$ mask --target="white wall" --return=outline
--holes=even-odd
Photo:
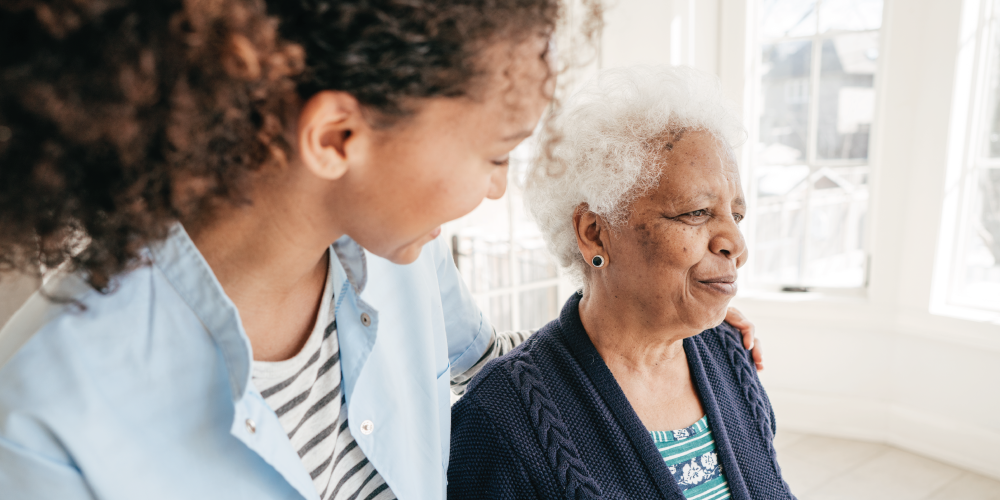
[[[693,66],[712,73],[718,73],[719,10],[720,0],[617,0],[610,3],[606,12],[600,61],[601,68],[639,64],[681,64]]]

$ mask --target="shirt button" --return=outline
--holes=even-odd
[[[370,326],[371,324],[371,320],[370,316],[366,313],[362,313],[360,317],[362,324],[366,327]]]
[[[245,423],[247,430],[250,434],[254,434],[256,430],[255,422],[251,419],[246,419]]]
[[[366,420],[361,423],[360,429],[363,435],[369,435],[373,432],[374,428],[373,422],[369,420]]]

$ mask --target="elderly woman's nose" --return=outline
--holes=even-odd
[[[710,243],[710,250],[714,253],[720,254],[728,259],[738,259],[746,253],[746,244],[741,232],[734,222],[725,225],[712,239]]]

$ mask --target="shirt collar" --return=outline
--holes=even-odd
[[[214,273],[181,224],[177,223],[170,229],[167,239],[150,249],[154,266],[158,268],[207,329],[222,352],[228,371],[234,402],[242,398],[250,385],[252,370],[252,349],[235,305],[225,293]],[[367,283],[367,266],[364,248],[347,236],[342,236],[331,247],[337,256],[345,275],[356,295],[360,295]],[[335,282],[336,290],[340,288],[339,278],[335,275],[330,277]]]
[[[333,251],[335,252],[346,275],[346,279],[350,282],[356,295],[360,296],[364,289],[367,283],[367,263],[364,249],[357,243],[349,237],[345,235],[336,241],[332,246]]]
[[[169,282],[206,328],[221,351],[227,367],[234,402],[242,399],[250,383],[252,360],[252,349],[235,306],[226,294],[210,267],[181,224],[177,223],[170,230],[167,239],[150,248],[154,266],[161,271]]]

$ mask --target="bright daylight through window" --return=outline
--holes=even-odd
[[[540,232],[524,207],[522,193],[515,181],[524,176],[531,149],[531,141],[526,141],[511,154],[510,165],[511,182],[503,199],[495,201],[486,201],[471,214],[450,224],[446,230],[452,233],[451,242],[457,265],[479,306],[498,331],[537,329],[557,317],[564,297],[558,297],[559,270],[546,248]]]
[[[989,21],[981,62],[977,98],[973,101],[972,116],[973,124],[967,164],[963,174],[960,216],[951,287],[951,302],[960,305],[1000,311],[1000,0],[986,6]]]
[[[752,211],[750,234],[751,250],[750,280],[755,286],[857,288],[866,286],[867,256],[865,239],[869,194],[871,132],[876,99],[875,82],[877,74],[883,5],[882,0],[762,0],[757,4],[759,52],[755,109],[756,117],[751,122],[751,180],[749,187]]]

